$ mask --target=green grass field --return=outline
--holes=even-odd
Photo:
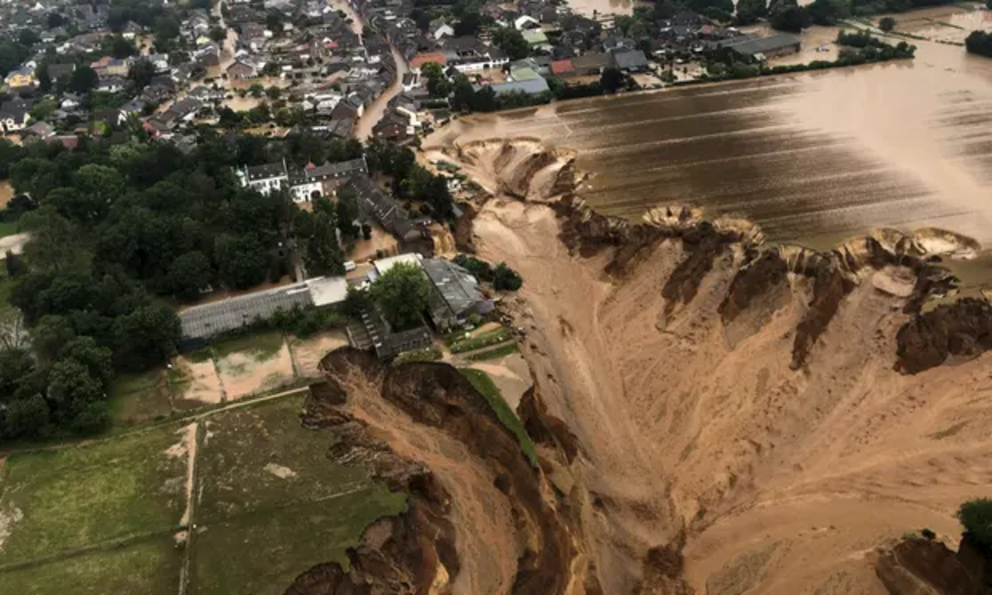
[[[296,396],[217,414],[206,425],[208,438],[199,451],[197,477],[203,496],[195,514],[198,531],[194,538],[191,592],[198,594],[225,593],[282,593],[296,576],[320,562],[345,561],[345,549],[356,545],[365,527],[377,518],[397,514],[405,510],[405,495],[391,493],[382,485],[372,482],[363,468],[338,466],[324,456],[334,439],[329,432],[303,429],[297,417],[304,399]]]
[[[535,446],[518,417],[504,399],[499,389],[488,375],[483,371],[467,368],[458,369],[482,395],[486,398],[500,422],[516,435],[524,453],[528,458],[532,465],[537,466],[538,462]]]
[[[518,345],[514,342],[506,343],[491,349],[475,353],[465,358],[471,361],[481,361],[500,358],[518,352]]]
[[[16,221],[0,221],[0,237],[5,237],[13,235],[18,233],[18,229],[19,223]]]
[[[174,595],[178,590],[180,568],[182,557],[169,536],[157,536],[125,547],[93,551],[46,564],[25,567],[0,573],[0,592],[21,595],[48,595],[60,593],[76,595],[104,595],[112,593],[140,593],[144,595]]]
[[[263,332],[246,334],[225,340],[214,345],[210,348],[215,358],[222,358],[236,353],[243,352],[259,359],[265,359],[274,355],[282,348],[284,341],[283,334],[276,332]]]
[[[120,428],[149,420],[167,418],[172,412],[169,389],[164,372],[161,368],[142,373],[117,375],[112,384],[109,397],[110,414],[114,427]]]
[[[450,348],[452,353],[462,353],[471,351],[485,347],[497,345],[513,338],[512,332],[506,327],[499,328],[468,339],[462,338],[451,343]]]
[[[181,440],[173,425],[124,436],[118,439],[70,448],[12,455],[7,459],[0,486],[0,511],[9,518],[14,515],[23,517],[13,524],[0,552],[0,566],[33,560],[126,537],[168,532],[179,522],[184,506],[184,480],[187,463],[185,457],[169,457],[165,451]]]
[[[84,595],[108,593],[175,593],[178,589],[181,554],[175,550],[172,535],[185,507],[186,457],[168,455],[166,451],[181,441],[175,426],[170,425],[106,441],[53,450],[11,454],[0,468],[0,529],[0,592],[23,594],[71,593]]]

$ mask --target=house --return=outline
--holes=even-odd
[[[648,69],[648,62],[646,56],[642,50],[617,52],[613,54],[614,60],[618,69],[625,72],[642,72]]]
[[[24,129],[21,133],[22,138],[26,139],[31,138],[36,138],[42,140],[47,140],[55,136],[55,131],[53,127],[45,122],[41,121],[33,124]]]
[[[187,122],[191,121],[202,106],[202,102],[195,98],[191,97],[187,97],[176,102],[167,110],[176,116],[176,120]]]
[[[187,95],[203,102],[214,101],[223,101],[225,98],[225,93],[223,90],[201,85],[190,90]]]
[[[541,29],[531,29],[529,30],[524,30],[521,34],[524,39],[531,48],[551,47],[547,36]]]
[[[309,163],[306,167],[290,170],[288,174],[288,182],[291,196],[295,203],[309,202],[316,196],[333,194],[338,188],[356,175],[368,173],[367,166],[364,157],[341,162],[330,162],[319,166]]]
[[[470,316],[474,314],[484,315],[493,311],[495,304],[482,293],[476,278],[464,268],[447,260],[437,258],[435,259],[424,259],[421,264],[431,283],[431,294],[429,300],[430,317],[436,328],[445,330],[466,324]]]
[[[31,118],[29,113],[34,103],[28,100],[16,99],[3,102],[0,106],[0,127],[3,133],[11,133],[20,131],[26,127]]]
[[[412,242],[421,238],[422,234],[410,217],[408,212],[400,206],[396,200],[379,189],[367,175],[356,175],[344,186],[358,196],[359,209],[363,218],[375,220],[386,230],[402,241]]]
[[[800,38],[786,33],[780,33],[772,36],[758,38],[747,36],[728,39],[717,43],[718,48],[727,50],[743,58],[752,60],[763,61],[768,58],[792,54],[800,51]]]
[[[125,39],[130,40],[134,40],[136,36],[143,33],[143,28],[132,21],[128,21],[125,25],[121,32],[121,34]]]
[[[275,190],[280,190],[288,186],[289,180],[286,164],[281,162],[252,166],[247,166],[235,171],[242,187],[248,187],[266,195]]]
[[[497,96],[511,93],[520,92],[530,95],[537,95],[551,91],[545,78],[540,77],[533,79],[492,84],[491,87]]]
[[[12,71],[6,76],[4,81],[6,86],[12,89],[22,89],[36,86],[37,82],[35,78],[35,69],[32,62]]]
[[[531,16],[524,15],[517,18],[514,22],[514,28],[519,31],[530,30],[537,30],[541,29],[541,25],[539,21]]]
[[[551,75],[561,78],[566,78],[575,74],[575,68],[571,60],[561,60],[553,61],[550,66]]]
[[[603,69],[611,65],[612,61],[609,54],[591,52],[576,57],[571,60],[576,76],[591,76],[601,74]]]
[[[602,43],[603,47],[606,52],[622,52],[634,50],[637,46],[636,41],[618,34],[613,34],[605,38]]]
[[[423,65],[430,62],[436,63],[443,67],[447,64],[447,59],[444,53],[422,53],[418,54],[411,59],[409,65],[412,71],[420,73]]]
[[[100,80],[97,86],[97,90],[102,92],[115,93],[124,89],[126,82],[123,78],[114,76]]]
[[[48,64],[48,73],[51,80],[56,82],[62,79],[70,77],[76,68],[76,63],[60,63],[58,64]]]
[[[237,60],[228,67],[226,71],[229,79],[234,80],[245,80],[258,77],[260,73],[254,65],[242,60]]]
[[[401,83],[405,92],[408,92],[419,86],[420,82],[420,77],[418,73],[412,72],[404,73]]]
[[[436,19],[429,24],[429,35],[435,40],[439,40],[445,37],[453,37],[455,33],[453,28],[442,20]]]
[[[106,56],[96,61],[90,63],[90,67],[97,73],[100,78],[115,77],[122,77],[127,75],[130,67],[130,61],[127,59],[116,59],[109,56]]]
[[[141,58],[150,62],[154,65],[158,73],[164,73],[169,71],[170,62],[169,61],[170,58],[168,54],[150,54],[141,57]]]

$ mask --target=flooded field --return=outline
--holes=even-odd
[[[535,137],[579,151],[578,168],[591,176],[579,192],[590,204],[607,213],[635,218],[658,204],[687,203],[702,207],[710,214],[736,213],[758,221],[770,239],[826,247],[871,228],[886,226],[908,229],[924,226],[945,227],[974,237],[987,246],[992,242],[992,124],[992,60],[969,56],[960,47],[920,41],[916,60],[806,74],[569,102],[503,114],[467,117],[440,131],[425,144],[499,137]]]

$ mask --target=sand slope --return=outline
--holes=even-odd
[[[627,593],[636,588],[646,549],[672,541],[684,526],[688,531],[685,575],[697,592],[722,593],[884,592],[871,564],[874,547],[926,526],[953,545],[961,531],[952,514],[961,501],[988,493],[992,485],[992,445],[985,438],[992,423],[992,409],[982,397],[992,389],[992,355],[910,376],[895,372],[895,333],[908,317],[900,312],[904,299],[880,291],[867,279],[847,297],[812,351],[805,371],[789,368],[794,332],[808,300],[807,280],[789,275],[789,294],[779,309],[731,348],[717,310],[740,263],[739,253],[724,253],[705,277],[693,302],[666,315],[660,290],[683,254],[680,240],[662,242],[622,280],[607,278],[602,272],[609,254],[588,258],[573,257],[558,240],[558,222],[548,206],[491,199],[475,220],[475,245],[484,259],[506,262],[522,274],[526,284],[509,308],[528,335],[522,347],[552,414],[561,417],[577,435],[582,449],[574,473],[589,495],[581,509],[588,547],[605,593]]]

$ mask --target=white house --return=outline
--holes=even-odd
[[[266,195],[275,190],[279,190],[288,187],[289,181],[286,165],[284,161],[282,162],[245,167],[235,171],[242,187],[249,187],[261,193]]]

